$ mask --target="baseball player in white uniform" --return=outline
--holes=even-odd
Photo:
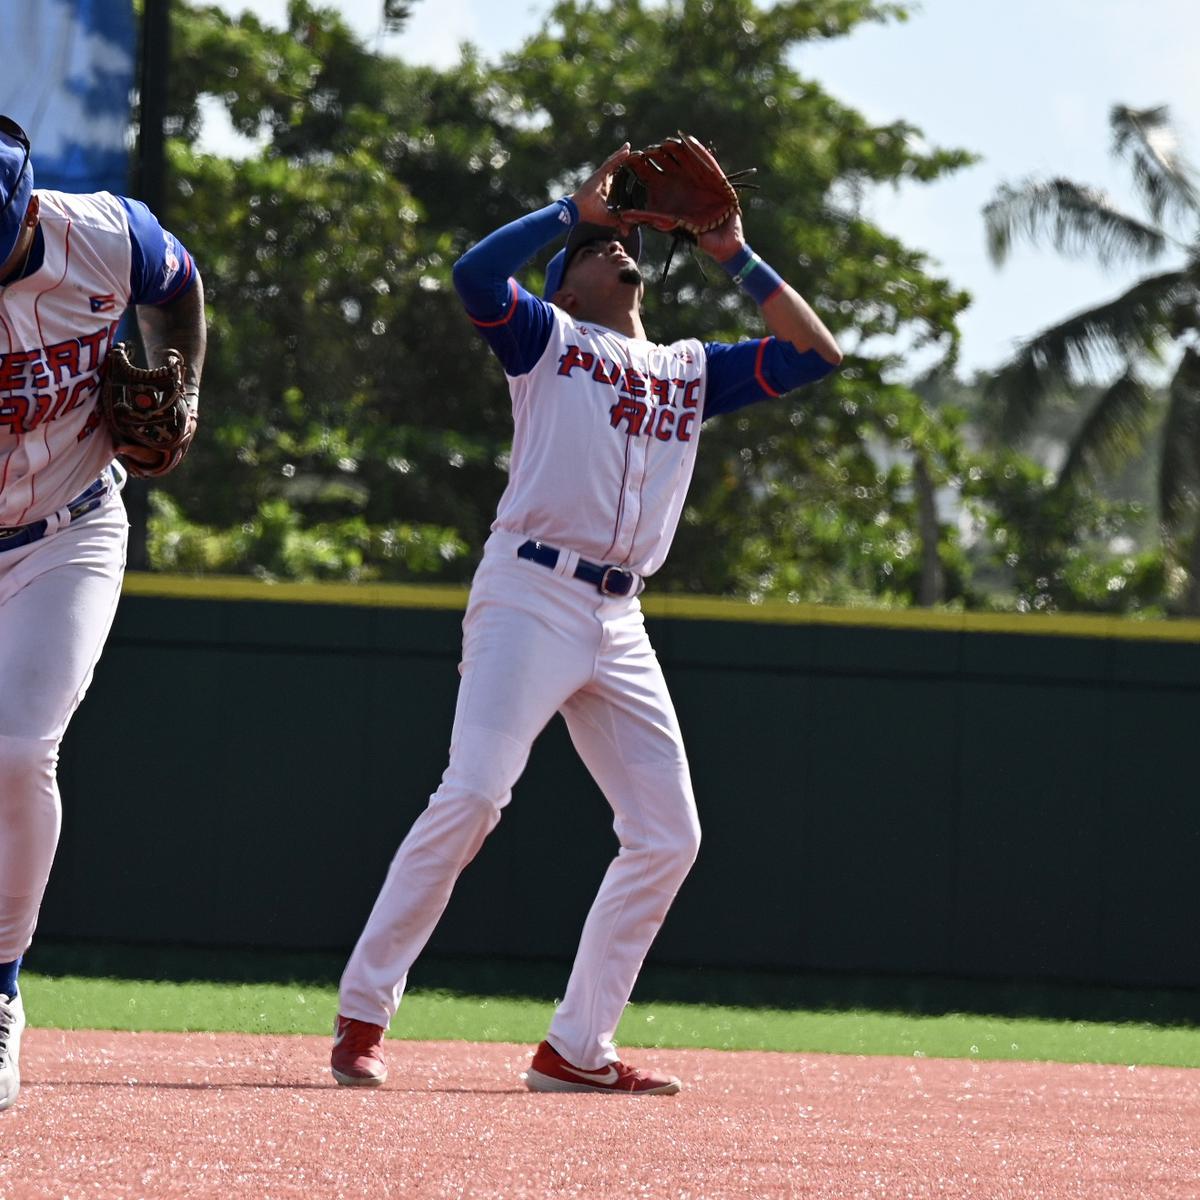
[[[404,839],[342,977],[331,1071],[341,1085],[377,1086],[386,1079],[381,1040],[399,1006],[409,970],[447,904],[455,881],[499,819],[536,737],[555,712],[562,712],[575,747],[613,809],[619,846],[587,918],[565,994],[524,1078],[531,1091],[677,1093],[678,1078],[622,1063],[612,1039],[644,958],[699,848],[699,825],[682,737],[659,664],[646,634],[638,594],[668,553],[684,501],[704,420],[826,376],[841,359],[835,339],[805,301],[747,247],[738,213],[698,243],[760,302],[772,337],[730,345],[687,339],[663,346],[647,339],[641,321],[640,233],[616,227],[606,204],[614,173],[630,152],[626,144],[575,193],[494,232],[458,260],[453,278],[469,315],[506,370],[515,422],[510,474],[466,607],[460,684],[447,769],[430,803]],[[544,298],[534,297],[510,276],[564,231],[568,241],[549,266]]]
[[[123,578],[128,525],[120,493],[126,466],[135,471],[142,452],[135,447],[115,447],[97,406],[100,375],[122,315],[131,302],[136,308],[149,360],[157,366],[168,346],[181,350],[186,360],[186,389],[197,395],[206,339],[202,287],[190,255],[141,203],[104,192],[82,195],[35,189],[29,142],[18,124],[0,116],[0,1110],[12,1105],[19,1091],[19,1044],[26,1017],[17,972],[31,940],[57,844],[62,813],[55,772],[61,738],[88,686],[112,622]]]

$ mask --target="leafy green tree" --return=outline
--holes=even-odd
[[[1113,153],[1128,165],[1144,214],[1130,213],[1102,190],[1059,178],[1002,186],[984,211],[993,260],[1002,264],[1018,238],[1046,242],[1068,256],[1089,254],[1106,264],[1121,262],[1154,263],[1171,251],[1184,257],[1181,265],[1147,274],[1122,294],[1057,323],[1030,338],[992,380],[990,390],[1012,433],[1022,433],[1053,396],[1077,395],[1080,380],[1108,369],[1116,378],[1099,392],[1075,429],[1056,483],[1059,489],[1073,488],[1126,462],[1144,448],[1149,431],[1162,426],[1157,479],[1160,524],[1167,547],[1186,569],[1189,582],[1182,606],[1189,612],[1200,612],[1200,354],[1194,345],[1200,329],[1200,192],[1194,172],[1181,154],[1166,108],[1113,107],[1110,117]],[[1172,346],[1179,354],[1164,406],[1148,380]]]
[[[1169,566],[1157,548],[1138,548],[1127,535],[1140,516],[1137,504],[1106,499],[1087,488],[1062,483],[1035,460],[1007,448],[976,460],[967,470],[963,492],[966,507],[976,524],[963,550],[970,564],[971,607],[1013,609],[1020,611],[1080,611],[1149,616],[1164,616],[1163,599],[1169,589]]]
[[[845,367],[820,387],[711,422],[678,541],[662,585],[679,589],[911,603],[922,595],[919,465],[927,492],[957,472],[957,425],[890,380],[901,358],[876,349],[882,334],[953,352],[966,295],[930,273],[928,261],[863,218],[859,198],[874,186],[937,178],[972,160],[964,151],[927,149],[907,122],[876,126],[797,73],[791,61],[806,41],[847,35],[862,22],[903,18],[901,6],[853,0],[793,0],[762,10],[749,0],[673,0],[663,5],[564,1],[525,45],[493,66],[469,50],[455,67],[438,72],[369,53],[331,10],[292,0],[284,31],[210,7],[175,6],[178,67],[172,79],[174,218],[203,267],[214,314],[203,433],[185,472],[166,481],[156,509],[155,561],[162,566],[246,570],[273,575],[465,579],[471,571],[504,484],[511,425],[502,373],[462,314],[448,277],[459,253],[499,225],[564,193],[622,140],[645,144],[681,127],[712,140],[727,167],[758,166],[761,189],[746,204],[750,242],[812,301],[849,351]],[[661,280],[669,242],[649,246],[647,322],[655,337],[737,338],[763,329],[756,308],[715,269],[683,259]],[[218,98],[238,130],[262,147],[244,162],[220,160],[196,150],[204,96]],[[939,558],[954,559],[954,530],[938,527]],[[541,262],[524,279],[539,288]],[[958,567],[942,572],[952,592]]]
[[[274,577],[408,578],[461,576],[469,546],[477,546],[486,527],[475,493],[500,488],[510,427],[494,406],[478,405],[485,350],[471,337],[447,285],[453,235],[422,221],[422,206],[385,160],[392,138],[427,136],[416,114],[398,111],[432,89],[436,76],[366,52],[334,13],[293,2],[287,31],[265,29],[249,14],[235,21],[216,8],[176,9],[179,70],[174,76],[173,208],[204,273],[212,320],[205,386],[204,430],[184,471],[164,482],[172,504],[157,503],[152,540],[156,565],[178,569],[251,571]],[[224,82],[221,97],[238,131],[263,143],[259,153],[238,162],[196,152],[202,94],[212,94],[214,77]],[[282,525],[293,551],[280,554]]]
[[[883,334],[954,347],[955,320],[968,298],[927,273],[927,261],[864,219],[859,202],[866,188],[910,179],[931,180],[972,160],[964,151],[919,151],[917,130],[903,122],[877,127],[795,72],[790,60],[806,41],[847,35],[860,23],[904,15],[898,6],[863,3],[782,3],[764,11],[748,0],[605,5],[567,0],[554,8],[544,29],[501,66],[500,82],[538,137],[538,157],[553,164],[596,163],[626,138],[638,146],[681,127],[711,140],[727,169],[757,166],[760,189],[745,200],[747,237],[816,307],[850,353],[842,370],[823,386],[710,423],[673,555],[659,577],[662,585],[701,591],[849,600],[873,595],[904,604],[914,598],[913,554],[916,514],[910,486],[912,442],[937,421],[906,389],[884,381],[899,359],[873,351],[871,339]],[[670,242],[659,237],[648,248],[647,326],[654,337],[705,336],[728,340],[763,331],[756,307],[714,269],[681,261],[661,280]]]
[[[914,385],[925,404],[954,420],[961,434],[954,473],[939,494],[957,527],[958,535],[943,552],[943,564],[955,567],[946,592],[970,608],[1028,611],[1078,611],[1133,615],[1160,615],[1172,576],[1146,511],[1153,499],[1139,473],[1106,481],[1103,490],[1082,479],[1064,483],[1041,461],[1058,453],[1078,422],[1069,400],[1052,397],[1027,432],[1028,450],[1015,450],[1004,429],[1004,414],[989,391],[990,376],[982,373],[970,380],[960,379],[944,364]],[[1081,400],[1096,399],[1102,389],[1093,386]]]

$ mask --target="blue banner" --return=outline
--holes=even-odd
[[[129,192],[129,149],[131,141],[131,101],[136,59],[136,33],[131,0],[3,0],[4,65],[0,72],[0,111],[20,123],[31,138],[36,187],[78,192],[104,191]]]

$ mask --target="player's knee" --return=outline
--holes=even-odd
[[[700,828],[694,805],[686,802],[675,807],[657,812],[653,821],[624,830],[621,837],[624,851],[642,856],[646,864],[648,884],[665,890],[672,890],[679,885],[689,872],[697,857],[701,838]]]
[[[447,775],[431,798],[431,806],[476,808],[492,812],[498,821],[501,812],[511,798],[511,789],[505,788],[501,780],[477,776],[469,777]]]
[[[53,739],[0,735],[0,808],[12,806],[26,806],[54,796],[54,784],[58,753],[58,742]]]
[[[693,809],[691,816],[681,840],[681,855],[685,857],[689,868],[695,861],[698,856],[702,836],[698,819]]]
[[[443,784],[414,824],[398,851],[394,863],[403,861],[405,872],[413,877],[440,878],[449,885],[459,870],[471,861],[500,819],[500,810],[484,798],[447,787]],[[452,871],[448,877],[445,873],[447,864]]]
[[[489,833],[499,821],[504,804],[497,801],[494,795],[484,791],[450,785],[444,781],[438,790],[431,796],[427,811],[430,820],[434,820],[441,826],[472,828],[483,825]]]
[[[699,852],[701,833],[696,806],[686,771],[664,772],[647,780],[640,809],[640,819],[635,824],[641,826],[641,836],[656,855],[690,868]]]
[[[512,787],[524,769],[529,753],[529,746],[499,731],[476,727],[467,727],[460,731],[452,748],[450,763],[434,799],[456,797],[490,807],[498,813],[510,800]]]
[[[680,813],[679,818],[668,826],[664,843],[664,852],[676,869],[685,874],[690,870],[698,855],[701,839],[701,832],[694,806]]]

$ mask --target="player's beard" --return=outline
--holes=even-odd
[[[635,265],[623,267],[619,270],[618,278],[621,283],[633,286],[640,286],[643,282],[643,277],[638,267]]]

